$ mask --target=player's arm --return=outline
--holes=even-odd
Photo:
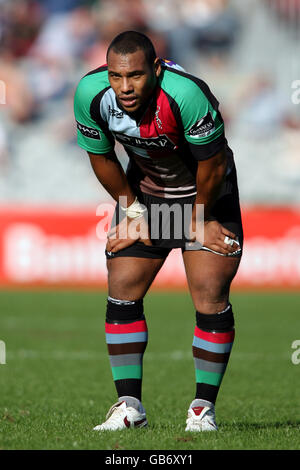
[[[136,196],[130,186],[125,173],[113,150],[105,154],[95,154],[88,152],[92,167],[97,178],[101,184],[116,202],[122,201],[122,207],[126,208],[131,207],[135,204]],[[126,217],[116,226],[111,229],[108,234],[107,251],[116,252],[129,246],[139,240],[146,244],[151,245],[149,237],[147,224],[143,216],[137,219],[133,219]]]
[[[204,205],[204,220],[210,220],[210,212],[213,205],[217,198],[224,180],[227,168],[227,158],[225,149],[223,149],[212,157],[206,160],[198,161],[198,165],[196,177],[197,192],[196,199],[196,203]]]
[[[100,102],[97,101],[97,91],[93,90],[89,81],[89,76],[85,76],[79,83],[74,96],[74,113],[76,121],[77,131],[77,144],[88,153],[92,167],[99,181],[112,197],[117,201],[121,195],[127,196],[127,204],[123,203],[126,207],[134,201],[135,197],[129,185],[125,174],[118,160],[114,151],[115,140],[113,136],[109,130],[108,126],[100,112]],[[105,83],[101,85],[105,87]]]
[[[124,207],[130,206],[135,200],[136,196],[129,184],[125,173],[113,150],[105,154],[95,154],[88,152],[91,164],[92,167],[97,178],[101,184],[114,200],[118,202],[122,196],[124,199]]]
[[[231,232],[215,220],[211,220],[211,210],[218,196],[226,174],[227,166],[227,158],[225,147],[213,156],[206,160],[198,161],[197,176],[196,174],[197,194],[193,211],[192,228],[196,234],[198,223],[198,228],[202,229],[201,223],[205,223],[203,232],[204,238],[203,243],[206,247],[224,254],[236,251],[236,245],[232,246],[224,243],[225,236],[234,239],[236,238],[235,234]],[[196,212],[197,205],[203,205],[203,221],[197,221]]]
[[[127,208],[133,204],[136,197],[118,160],[114,151],[114,137],[110,132],[106,123],[100,113],[100,106],[97,100],[98,95],[91,88],[88,77],[84,77],[79,83],[74,96],[74,111],[77,127],[77,142],[80,147],[87,151],[94,172],[99,181],[116,202],[123,195],[122,203],[122,207]],[[108,235],[108,243],[107,247],[108,251],[117,251],[136,242],[139,238],[136,232],[129,238],[127,229],[121,238],[119,235],[120,229],[124,229],[124,224],[122,221],[118,226],[112,228]],[[110,241],[111,232],[113,232],[114,240]],[[125,216],[125,222],[129,218]],[[150,244],[150,241],[142,241]]]
[[[92,168],[97,178],[101,184],[114,200],[121,203],[123,208],[131,208],[136,205],[136,196],[128,182],[127,177],[114,151],[103,154],[95,154],[88,152]],[[119,224],[111,228],[108,232],[106,250],[114,253],[131,245],[140,240],[147,245],[151,245],[147,223],[142,215],[138,219],[134,219],[128,216],[123,219]]]
[[[218,102],[204,82],[199,81],[197,84],[189,82],[189,86],[185,91],[184,100],[181,107],[181,114],[185,138],[192,154],[197,161],[197,172],[196,177],[197,193],[195,202],[204,206],[204,220],[198,221],[196,215],[196,204],[193,211],[192,226],[193,232],[192,241],[197,233],[197,228],[200,236],[196,235],[196,239],[202,242],[206,247],[223,254],[227,254],[236,250],[236,244],[234,248],[224,242],[225,236],[236,239],[236,235],[232,233],[215,220],[211,220],[210,216],[211,210],[218,196],[227,171],[228,166],[226,149],[227,145],[224,132],[224,123],[221,115],[218,109]],[[190,106],[184,106],[187,102]],[[201,235],[204,234],[204,241]]]

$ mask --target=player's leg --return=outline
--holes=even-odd
[[[117,298],[125,300],[131,300],[142,299],[145,295],[163,264],[166,258],[152,258],[130,257],[115,257],[107,260],[108,280],[108,295],[113,298]]]
[[[227,366],[234,338],[234,319],[229,297],[231,283],[237,271],[240,261],[240,257],[225,257],[206,251],[185,251],[183,256],[189,288],[196,312],[196,323],[193,344],[193,351],[196,379],[196,390],[195,399],[192,403],[189,411],[191,418],[186,430],[198,430],[197,425],[193,429],[193,423],[197,421],[197,416],[191,416],[207,412],[206,421],[203,430],[211,430],[216,429],[214,421],[214,407],[219,389]]]
[[[146,293],[163,263],[164,259],[135,258],[127,257],[119,257],[108,260],[108,274],[109,294],[107,303],[106,322],[106,338],[114,382],[119,397],[129,395],[141,400],[142,370],[143,355],[147,345],[148,333],[146,319],[144,315],[143,300]]]
[[[108,276],[108,294],[105,328],[107,344],[113,378],[118,397],[118,402],[111,410],[105,423],[95,428],[97,430],[106,430],[123,429],[130,426],[136,426],[141,427],[147,424],[145,411],[141,403],[143,367],[143,356],[147,345],[148,333],[146,320],[144,315],[143,300],[146,293],[164,262],[165,257],[151,258],[124,256],[117,256],[107,260]],[[128,249],[129,253],[142,254],[143,246],[139,246]],[[155,249],[148,249],[148,256],[156,256]]]
[[[165,259],[158,259],[123,257],[118,257],[108,260],[108,286],[109,294],[107,303],[106,322],[106,338],[115,385],[119,397],[129,395],[141,400],[142,370],[143,355],[147,345],[148,333],[146,319],[144,315],[143,300],[146,293],[163,263]]]
[[[212,209],[211,216],[229,230],[237,235],[240,243],[241,251],[234,256],[222,256],[203,249],[192,251],[186,246],[183,256],[189,288],[196,312],[196,324],[194,333],[193,350],[196,378],[196,388],[195,401],[191,405],[188,415],[192,415],[191,426],[187,426],[188,430],[216,429],[214,421],[214,406],[223,377],[228,363],[234,338],[234,317],[229,297],[231,284],[237,272],[241,257],[243,242],[243,231],[236,174],[234,169],[226,180],[222,193]],[[198,422],[207,422],[204,424],[197,426]],[[197,407],[194,415],[192,407]],[[192,424],[196,423],[195,429]]]

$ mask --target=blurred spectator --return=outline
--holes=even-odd
[[[178,11],[180,20],[178,26],[167,33],[170,41],[171,54],[171,58],[184,66],[192,67],[193,62],[197,62],[201,55],[222,55],[229,52],[234,45],[239,27],[239,21],[236,12],[231,8],[228,0],[187,0],[178,3]]]
[[[5,170],[8,165],[8,145],[7,136],[4,127],[3,127],[0,122],[0,168],[2,172],[5,171]]]
[[[42,58],[49,58],[62,61],[66,60],[69,62],[81,56],[83,50],[91,45],[95,36],[95,27],[90,9],[81,7],[73,10],[71,13],[61,13],[49,16],[45,22],[33,46],[29,52],[29,57]]]
[[[156,31],[164,33],[168,33],[179,26],[180,18],[180,0],[153,0],[150,2],[147,0],[142,0],[143,7],[145,20],[148,26],[152,31]]]
[[[153,42],[159,56],[165,56],[166,52],[166,41],[163,35],[157,30],[152,30],[151,25],[148,24],[145,12],[145,6],[143,0],[116,0],[112,2],[109,0],[104,0],[94,5],[93,12],[96,23],[97,35],[97,40],[93,46],[86,52],[85,57],[89,68],[92,69],[106,63],[106,54],[107,48],[113,38],[118,34],[126,30],[135,30],[140,31],[149,36]]]
[[[1,49],[9,50],[10,54],[14,57],[18,58],[26,55],[31,46],[34,42],[39,32],[44,18],[42,9],[39,3],[35,0],[13,0],[15,1],[2,0],[0,17],[1,27]]]
[[[240,135],[254,136],[252,138],[269,138],[275,135],[279,135],[282,130],[285,126],[289,126],[291,121],[289,104],[284,97],[279,91],[274,82],[269,76],[259,73],[246,83],[244,88],[236,98],[236,115],[233,116],[236,128]]]
[[[276,14],[279,19],[287,23],[288,25],[292,25],[298,28],[300,24],[300,0],[267,0],[268,5]]]
[[[5,84],[6,96],[6,103],[5,110],[7,110],[7,117],[17,124],[24,123],[33,117],[34,113],[34,104],[33,95],[25,74],[18,66],[10,52],[11,51],[3,51],[0,55],[0,79]]]
[[[43,7],[46,14],[49,15],[55,14],[66,13],[70,12],[74,9],[81,6],[85,5],[89,5],[93,3],[94,3],[95,0],[39,0],[39,2]]]
[[[90,9],[83,7],[74,9],[69,13],[61,13],[50,15],[45,22],[34,44],[27,55],[27,71],[36,102],[39,104],[47,104],[47,101],[60,99],[65,97],[72,86],[76,77],[75,70],[78,64],[77,61],[81,61],[86,50],[91,47],[95,40],[96,35],[94,22]]]

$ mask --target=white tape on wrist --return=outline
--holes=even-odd
[[[120,206],[123,211],[125,212],[127,217],[134,219],[138,218],[143,216],[147,209],[142,207],[137,198],[136,196],[135,200],[130,206],[126,207]]]

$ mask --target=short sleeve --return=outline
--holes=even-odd
[[[200,86],[193,81],[185,94],[185,99],[181,111],[181,117],[183,125],[185,138],[193,155],[196,160],[205,160],[210,158],[220,151],[224,146],[226,142],[224,131],[224,123],[221,115],[218,109],[218,102],[205,83],[199,80]]]
[[[113,138],[109,132],[92,118],[91,113],[91,104],[95,97],[95,93],[92,92],[91,87],[88,86],[88,82],[83,78],[79,83],[74,96],[74,112],[77,129],[77,142],[80,147],[87,151],[97,154],[102,154],[110,152],[114,147]]]

